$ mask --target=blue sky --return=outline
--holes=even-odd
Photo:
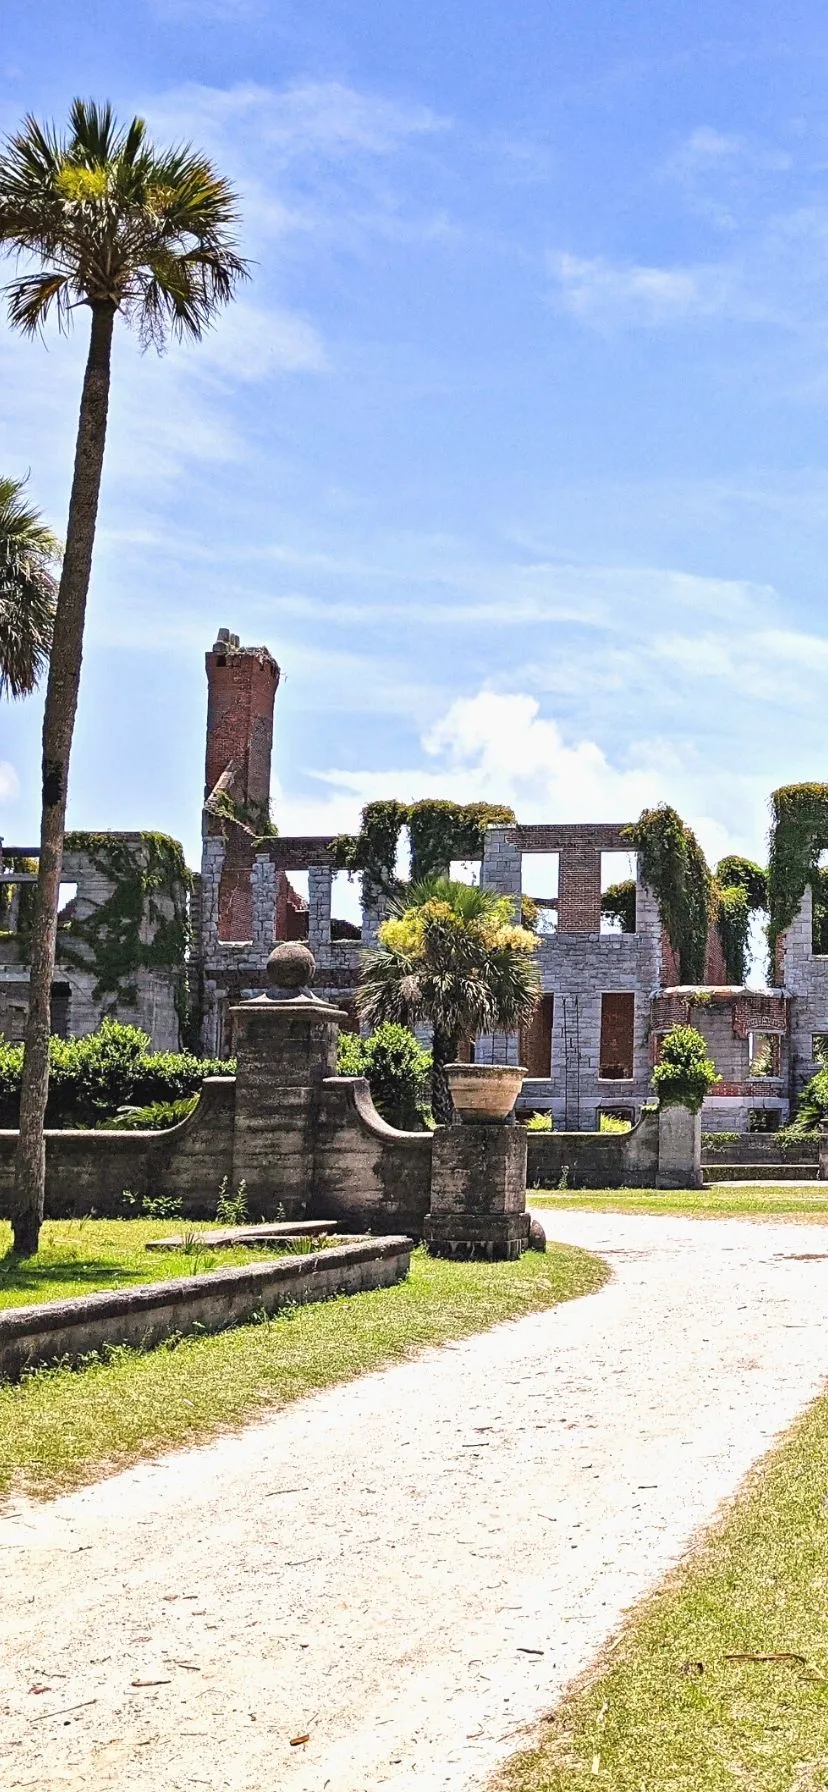
[[[284,668],[277,709],[274,802],[282,831],[333,831],[351,823],[369,796],[441,794],[511,801],[524,819],[625,819],[665,797],[696,826],[711,858],[730,848],[763,854],[767,793],[778,782],[827,776],[825,684],[828,679],[828,19],[815,0],[798,4],[572,0],[439,0],[137,0],[127,9],[99,0],[5,0],[0,55],[0,129],[12,130],[25,112],[63,118],[74,93],[112,98],[121,113],[142,112],[159,141],[188,137],[210,152],[240,188],[253,281],[207,343],[157,359],[120,330],[69,809],[73,826],[164,827],[198,857],[205,701],[203,654],[221,624],[270,647]],[[31,492],[60,530],[65,517],[84,338],[30,345],[0,329],[0,469],[31,476]],[[0,834],[26,844],[37,832],[40,706],[35,700],[0,711]]]

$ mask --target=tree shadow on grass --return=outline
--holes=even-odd
[[[141,1284],[149,1279],[147,1267],[126,1262],[92,1258],[80,1258],[62,1262],[49,1256],[20,1258],[10,1251],[0,1258],[0,1308],[7,1293],[30,1293],[33,1304],[47,1294],[52,1298],[58,1297],[63,1286],[68,1293],[86,1290],[93,1292],[127,1284]]]

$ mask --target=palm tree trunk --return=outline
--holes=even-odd
[[[47,686],[42,743],[42,808],[40,854],[33,923],[29,1005],[21,1091],[19,1132],[11,1213],[15,1252],[23,1256],[36,1253],[44,1209],[45,1179],[44,1125],[49,1075],[50,1000],[56,948],[57,914],[62,865],[69,765],[81,670],[85,618],[107,425],[114,307],[94,306],[92,312],[90,342],[82,393],[64,558],[58,595]]]
[[[433,1030],[432,1049],[431,1101],[433,1117],[438,1124],[448,1125],[452,1123],[454,1116],[454,1109],[445,1070],[446,1064],[456,1060],[458,1044],[456,1037],[447,1034],[435,1026]]]

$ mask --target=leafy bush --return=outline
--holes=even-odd
[[[533,1112],[524,1123],[527,1131],[554,1131],[554,1119],[550,1112]]]
[[[599,1131],[603,1133],[616,1134],[626,1133],[631,1130],[631,1122],[616,1115],[604,1113],[600,1115]]]
[[[693,1114],[699,1111],[709,1090],[718,1079],[714,1061],[708,1056],[707,1043],[696,1028],[676,1024],[668,1031],[663,1040],[661,1057],[653,1071],[653,1080],[662,1106],[683,1105]]]
[[[170,1102],[157,1102],[138,1108],[132,1108],[100,1123],[100,1130],[163,1130],[175,1126],[188,1117],[197,1104],[198,1096],[194,1095]]]
[[[792,1123],[777,1134],[777,1138],[784,1144],[804,1135],[817,1132],[822,1121],[828,1118],[828,1066],[820,1069],[807,1084],[801,1093],[795,1118]]]
[[[160,1103],[174,1103],[198,1093],[205,1076],[234,1073],[235,1063],[224,1060],[201,1059],[190,1053],[153,1053],[148,1036],[137,1028],[106,1019],[97,1032],[79,1039],[63,1040],[54,1036],[50,1041],[50,1084],[46,1120],[49,1127],[91,1126],[115,1116],[119,1108]],[[0,1041],[0,1126],[17,1126],[24,1047]]]
[[[422,1130],[428,1100],[431,1072],[431,1056],[418,1042],[409,1029],[397,1023],[385,1022],[367,1040],[354,1033],[340,1033],[338,1045],[338,1071],[340,1075],[366,1077],[376,1109],[388,1123],[402,1130]]]

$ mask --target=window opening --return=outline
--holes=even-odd
[[[555,934],[558,926],[559,854],[555,852],[542,853],[525,853],[521,855],[521,883],[524,921],[543,936]]]
[[[619,1080],[632,1078],[634,1073],[634,993],[603,993],[601,1000],[601,1023],[599,1069],[599,1078],[609,1080]]]
[[[520,1063],[526,1067],[527,1076],[531,1078],[549,1078],[552,1073],[552,1053],[554,1010],[554,995],[548,994],[542,997],[530,1020],[521,1027],[519,1035],[519,1045]]]
[[[636,913],[635,889],[636,871],[636,854],[617,850],[600,853],[601,869],[601,911],[600,934],[605,935],[615,935],[635,931]]]

